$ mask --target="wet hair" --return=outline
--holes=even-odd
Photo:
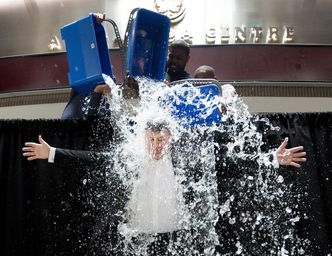
[[[145,131],[146,130],[148,130],[154,132],[159,132],[163,129],[165,129],[170,132],[169,123],[166,121],[148,121],[146,125]]]
[[[170,44],[170,49],[176,48],[180,49],[184,51],[186,55],[189,55],[190,51],[190,48],[188,43],[187,43],[183,40],[176,40]]]

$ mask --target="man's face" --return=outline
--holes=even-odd
[[[183,49],[179,48],[171,48],[169,52],[167,64],[168,69],[172,72],[184,71],[186,66],[186,64],[189,59],[189,57]]]
[[[162,159],[164,155],[168,152],[169,148],[169,144],[170,142],[171,136],[168,130],[167,129],[163,129],[160,131],[155,131],[147,130],[146,133],[146,138],[147,148],[149,153],[153,159],[158,160]]]

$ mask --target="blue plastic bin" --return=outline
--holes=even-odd
[[[170,26],[170,21],[167,16],[141,8],[137,10],[135,19],[133,19],[131,28],[128,35],[128,45],[126,63],[127,72],[133,77],[142,76],[148,77],[160,81],[164,80],[166,63],[168,51],[168,42]]]
[[[219,86],[214,84],[208,84],[210,85],[194,86],[184,86],[176,90],[173,95],[168,95],[161,103],[170,108],[171,113],[183,126],[188,127],[194,127],[200,125],[210,126],[213,124],[221,124],[220,102],[221,90]]]
[[[61,28],[61,34],[62,38],[65,42],[69,67],[69,71],[68,76],[70,85],[76,90],[83,93],[87,93],[93,90],[95,86],[105,82],[101,74],[105,74],[113,77],[110,58],[106,39],[105,30],[101,24],[96,23],[96,17],[91,14],[86,17],[69,24]]]

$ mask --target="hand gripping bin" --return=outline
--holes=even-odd
[[[168,42],[170,26],[170,21],[168,17],[155,12],[141,8],[136,11],[136,16],[134,16],[128,36],[128,46],[126,58],[126,65],[127,71],[132,77],[141,76],[148,77],[152,79],[161,81],[164,80],[165,74],[166,62],[168,51]]]
[[[72,88],[82,93],[87,93],[93,90],[95,86],[104,82],[102,74],[106,74],[113,78],[110,58],[106,38],[105,31],[102,25],[96,22],[96,18],[92,13],[86,17],[76,21],[61,28],[61,34],[62,38],[65,42],[69,67],[69,71],[68,75],[70,84]]]
[[[220,124],[221,122],[220,102],[221,90],[219,86],[215,84],[211,84],[207,85],[195,86],[189,85],[185,85],[176,90],[173,95],[169,95],[164,103],[170,107],[171,114],[177,119],[178,119],[183,126],[188,128],[193,127],[200,125],[210,126],[214,124]]]

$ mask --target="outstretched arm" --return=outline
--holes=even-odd
[[[23,152],[23,156],[27,157],[28,161],[39,159],[48,159],[48,162],[56,164],[60,166],[79,166],[82,164],[92,164],[101,165],[109,162],[108,154],[106,153],[96,151],[76,150],[58,148],[54,148],[50,146],[47,142],[42,139],[41,135],[38,136],[39,143],[30,142],[26,142],[24,147],[22,148]]]
[[[32,161],[30,160],[41,159],[47,159],[49,158],[50,150],[51,148],[47,142],[42,139],[41,135],[38,136],[39,143],[30,142],[26,142],[24,147],[22,149],[24,153],[23,152],[23,156],[27,157],[27,160]]]
[[[289,138],[285,138],[285,139],[282,143],[278,148],[276,152],[276,157],[279,164],[288,166],[289,165],[294,167],[299,168],[302,166],[299,164],[306,161],[305,155],[306,157],[306,152],[303,151],[303,146],[300,146],[287,149],[286,147],[288,143]]]

